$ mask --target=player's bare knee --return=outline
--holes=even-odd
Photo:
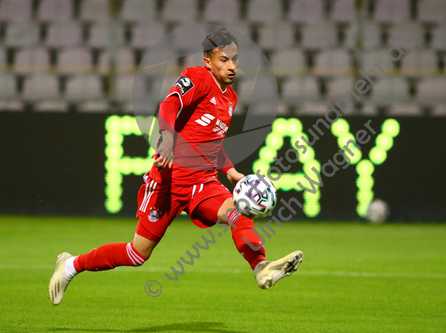
[[[141,236],[135,234],[135,236],[131,243],[133,248],[137,251],[137,253],[144,257],[146,259],[143,261],[147,261],[150,257],[153,250],[156,247],[157,243]],[[138,266],[142,265],[142,263],[140,265],[136,265],[134,266]]]
[[[229,198],[225,200],[219,209],[218,214],[218,218],[221,222],[222,221],[229,223],[228,220],[232,217],[232,221],[234,222],[234,220],[233,218],[231,215],[236,209],[233,203],[232,198]]]

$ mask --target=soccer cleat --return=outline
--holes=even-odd
[[[67,259],[73,257],[72,255],[66,252],[62,252],[64,253],[59,254],[56,262],[56,266],[55,271],[50,281],[48,289],[49,289],[49,297],[53,305],[57,306],[62,300],[65,291],[68,285],[71,281],[73,277],[68,274],[65,269],[65,264]]]
[[[255,277],[258,285],[261,289],[268,289],[275,285],[279,280],[287,276],[289,276],[295,271],[296,271],[300,263],[302,262],[303,254],[301,251],[296,251],[289,254],[283,258],[271,262],[265,261],[261,262],[255,267],[254,272]]]

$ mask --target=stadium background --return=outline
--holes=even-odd
[[[307,209],[297,212],[296,219],[360,220],[372,198],[381,198],[389,204],[393,221],[445,221],[444,168],[442,154],[444,150],[446,116],[446,2],[439,0],[285,0],[281,1],[235,0],[0,0],[0,141],[2,156],[2,185],[0,189],[0,212],[8,214],[79,215],[132,216],[136,209],[136,193],[142,181],[141,174],[150,167],[147,144],[138,133],[133,119],[131,99],[133,75],[144,54],[164,35],[184,25],[199,23],[220,24],[239,31],[253,39],[266,54],[276,73],[280,96],[279,119],[272,135],[262,148],[237,165],[238,169],[246,174],[254,171],[259,162],[269,164],[273,153],[283,154],[289,146],[294,127],[287,132],[287,124],[302,124],[303,133],[327,110],[326,101],[336,102],[350,89],[359,77],[359,69],[368,70],[376,61],[388,58],[389,38],[397,41],[402,34],[410,35],[416,44],[352,107],[337,128],[327,132],[314,146],[314,158],[322,165],[338,150],[338,141],[359,130],[369,118],[378,133],[386,120],[395,119],[388,133],[375,137],[360,151],[362,164],[358,161],[330,178],[324,178],[324,187],[315,195],[305,197],[284,178],[276,185],[282,198],[296,197],[308,204]],[[170,62],[165,80],[153,84],[163,84],[163,95],[185,66],[200,64],[202,56],[197,54]],[[240,97],[232,127],[242,123],[250,100],[250,86],[240,78],[233,85]],[[297,175],[302,170],[302,164],[296,163],[287,176]]]

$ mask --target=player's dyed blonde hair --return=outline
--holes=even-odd
[[[202,43],[204,56],[207,57],[211,57],[213,51],[217,46],[221,49],[230,44],[234,43],[238,46],[238,41],[226,28],[222,27],[214,31],[207,36]]]

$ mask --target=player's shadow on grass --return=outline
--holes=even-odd
[[[233,333],[240,333],[240,331],[235,331],[227,329],[225,324],[220,322],[192,322],[188,323],[181,323],[162,325],[154,326],[143,329],[133,331],[136,332],[167,332],[171,331],[200,332],[210,332]]]
[[[228,333],[240,333],[240,331],[235,331],[227,329],[225,324],[220,322],[191,322],[187,323],[181,323],[162,325],[153,326],[144,328],[125,330],[117,329],[95,329],[81,328],[77,329],[73,328],[58,328],[48,329],[51,331],[70,331],[77,332],[75,331],[90,332],[127,332],[131,333],[146,332],[170,332],[174,331],[195,332],[205,332]]]

